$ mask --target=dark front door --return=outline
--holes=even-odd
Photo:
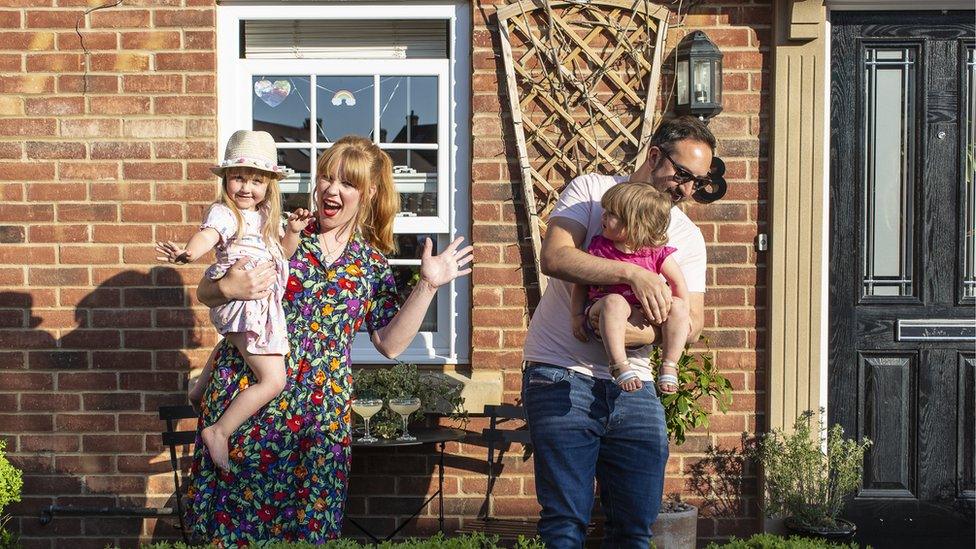
[[[975,284],[974,275],[974,94],[974,12],[832,12],[830,197],[829,422],[842,424],[847,433],[875,441],[865,461],[863,487],[843,513],[859,525],[859,540],[880,547],[974,547],[974,402],[976,387],[973,329]]]

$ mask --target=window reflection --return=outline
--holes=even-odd
[[[436,143],[438,122],[437,115],[437,76],[393,76],[381,78],[380,91],[381,116],[380,123],[380,143]]]
[[[310,143],[311,135],[309,130],[310,102],[310,78],[298,76],[252,76],[252,130],[266,131],[272,135],[277,143]]]

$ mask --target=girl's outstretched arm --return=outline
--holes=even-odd
[[[219,241],[220,235],[215,229],[208,227],[202,229],[193,235],[188,242],[185,247],[181,248],[172,241],[157,242],[155,247],[158,254],[162,254],[157,256],[157,260],[178,264],[192,263],[214,248]]]
[[[436,292],[437,288],[461,276],[471,273],[471,268],[461,269],[473,260],[473,248],[469,246],[458,249],[464,237],[458,237],[440,254],[435,256],[431,255],[432,242],[429,238],[425,241],[420,272],[421,277],[411,293],[392,320],[385,326],[373,332],[372,341],[375,347],[387,358],[394,358],[404,351],[416,335],[420,327],[425,314]]]
[[[299,245],[301,232],[314,217],[310,210],[299,208],[287,215],[284,235],[281,242],[284,255],[286,261],[291,259]]]

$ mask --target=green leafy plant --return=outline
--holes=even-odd
[[[22,472],[11,464],[5,456],[5,441],[0,440],[0,549],[11,549],[19,546],[16,534],[10,532],[5,528],[10,518],[3,515],[4,508],[11,503],[20,501],[23,483],[22,478]]]
[[[865,438],[861,442],[845,438],[843,428],[837,423],[828,430],[824,426],[824,409],[815,420],[813,411],[806,411],[796,419],[791,433],[775,430],[763,436],[753,452],[765,471],[766,515],[789,518],[799,527],[820,530],[834,529],[838,527],[837,518],[843,507],[846,497],[858,489],[862,479],[862,464],[865,451],[870,447],[871,441]],[[826,451],[820,444],[826,434]]]
[[[467,422],[467,414],[463,409],[463,399],[460,394],[462,387],[459,383],[442,374],[420,372],[415,364],[399,363],[389,368],[363,368],[354,372],[354,392],[357,398],[378,398],[388,402],[390,398],[417,397],[422,401],[421,409],[411,415],[410,421],[422,419],[425,413],[431,411],[441,412],[455,420],[463,423]],[[399,415],[390,410],[388,406],[384,406],[382,410],[371,418],[371,433],[382,438],[393,438],[399,435],[402,430],[402,422]]]
[[[714,399],[720,412],[727,412],[732,400],[732,386],[730,381],[719,373],[713,362],[710,352],[692,353],[686,349],[678,361],[678,388],[675,393],[661,396],[661,402],[664,408],[667,428],[670,437],[678,446],[684,442],[688,431],[698,428],[707,428],[709,424],[709,415],[713,412],[704,406],[703,398],[708,397]],[[651,356],[651,361],[659,373],[661,360],[660,347],[656,347]]]
[[[710,543],[705,549],[859,549],[859,545],[855,542],[848,544],[838,544],[818,539],[805,538],[794,536],[786,538],[767,533],[754,535],[746,540],[743,540],[733,537],[725,544]]]

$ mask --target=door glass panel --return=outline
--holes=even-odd
[[[976,298],[976,239],[976,121],[976,96],[973,91],[976,86],[976,51],[971,47],[967,51],[966,76],[963,80],[966,84],[965,97],[966,101],[964,109],[965,115],[965,166],[963,171],[965,179],[965,195],[966,213],[964,230],[965,268],[963,284],[963,296],[967,298]]]
[[[863,141],[865,162],[862,176],[863,296],[913,296],[912,275],[913,271],[914,193],[915,184],[911,160],[914,156],[915,142],[915,49],[867,47],[865,59],[865,93],[861,110],[864,114]]]

